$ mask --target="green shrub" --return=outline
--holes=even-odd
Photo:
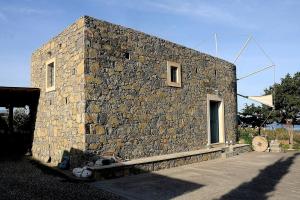
[[[285,150],[289,149],[289,144],[280,144],[280,147]]]
[[[293,144],[293,148],[299,150],[300,150],[300,143],[296,142]]]
[[[245,140],[243,141],[247,144],[250,144],[251,146],[253,137],[257,135],[259,133],[255,130],[250,128],[240,128],[239,130],[238,128],[239,139],[241,140]]]

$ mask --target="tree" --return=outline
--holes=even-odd
[[[258,106],[257,106],[254,104],[249,104],[251,105],[246,104],[244,109],[241,110],[243,111],[239,113],[239,118],[242,125],[251,126],[252,128],[256,127],[260,127],[263,123],[266,117],[267,117],[266,113],[268,113],[265,111],[266,107]]]
[[[14,126],[17,130],[21,130],[26,131],[30,130],[31,122],[30,123],[29,109],[27,108],[17,108],[14,110],[13,121]]]
[[[244,109],[240,112],[240,116],[252,116],[253,120],[250,125],[262,123],[261,120],[262,118],[263,120],[267,119],[267,123],[271,123],[275,121],[281,123],[285,123],[286,119],[293,119],[294,122],[297,121],[297,116],[299,116],[300,110],[300,72],[296,72],[292,77],[289,73],[283,78],[281,79],[281,83],[276,84],[264,90],[265,94],[273,94],[274,90],[275,108],[274,112],[271,108],[264,105],[260,106],[255,106],[254,104],[248,105],[246,104]],[[243,122],[248,124],[250,122]]]
[[[280,122],[285,123],[286,118],[287,119],[293,119],[294,123],[296,120],[296,118],[300,111],[300,72],[296,72],[293,77],[289,74],[287,74],[283,79],[282,77],[281,82],[280,84],[276,84],[272,86],[265,90],[265,94],[271,94],[274,90],[275,92],[275,103],[276,115]]]

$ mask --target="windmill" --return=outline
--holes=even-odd
[[[255,71],[243,76],[239,78],[237,78],[237,81],[253,76],[263,71],[272,69],[273,71],[273,88],[272,93],[268,95],[256,96],[247,96],[243,94],[239,94],[239,92],[237,95],[243,98],[249,99],[257,102],[272,108],[272,109],[269,114],[260,125],[259,128],[259,136],[254,137],[252,141],[252,145],[254,150],[257,151],[262,152],[267,150],[269,145],[268,146],[268,142],[266,138],[262,136],[260,136],[260,132],[261,128],[266,122],[271,115],[275,110],[275,78],[276,66],[270,57],[264,50],[259,43],[255,40],[253,36],[249,36],[248,38],[237,55],[234,61],[232,62],[235,64],[241,55],[247,47],[250,41],[253,41],[269,61],[269,65],[262,67]],[[279,152],[280,150],[279,144],[276,140],[271,142],[270,147],[271,151],[275,151]]]
[[[270,57],[262,47],[252,35],[250,35],[245,42],[242,47],[237,54],[234,60],[233,59],[233,64],[236,64],[238,60],[246,49],[250,42],[253,42],[267,59],[269,63],[266,66],[260,67],[256,70],[250,73],[245,75],[238,78],[237,79],[237,83],[240,81],[249,77],[257,75],[259,73],[269,70],[273,70],[273,89],[271,94],[258,96],[251,96],[244,94],[237,93],[237,95],[243,98],[251,100],[272,108],[268,115],[260,125],[259,128],[259,135],[260,135],[260,130],[262,126],[266,123],[268,119],[275,110],[275,78],[276,66]],[[266,138],[261,136],[255,136],[257,137],[254,137],[252,143],[254,150],[259,151],[266,151],[268,147],[268,142]],[[217,35],[215,32],[214,36],[215,46],[215,56],[218,57],[218,42]],[[274,141],[271,145],[277,145]],[[278,146],[279,148],[279,143]]]
[[[241,80],[257,74],[266,70],[273,69],[273,83],[275,86],[275,78],[276,66],[272,60],[257,41],[255,40],[253,36],[249,36],[249,37],[241,49],[238,53],[233,63],[236,64],[237,60],[239,59],[241,55],[247,47],[250,41],[252,40],[258,46],[261,51],[269,61],[271,63],[270,64],[259,69],[255,71],[243,76],[239,78],[237,78],[237,82]],[[275,110],[275,104],[273,100],[274,98],[275,100],[274,94],[275,96],[275,92],[273,89],[272,94],[268,95],[260,96],[248,96],[240,94],[237,94],[238,96],[252,100],[272,108]]]
[[[263,125],[264,127],[264,125],[268,119],[275,110],[275,78],[276,66],[270,57],[262,47],[254,38],[253,36],[249,36],[248,38],[237,55],[233,62],[235,64],[240,57],[241,55],[247,47],[250,41],[253,41],[267,59],[268,59],[269,63],[267,66],[261,67],[257,70],[241,77],[237,78],[237,82],[243,79],[250,77],[267,70],[273,70],[273,89],[271,94],[259,96],[250,96],[243,94],[237,93],[238,96],[251,100],[272,108],[272,109],[269,113],[269,114],[261,124],[260,123],[259,129],[259,133],[260,135],[260,130]]]
[[[252,35],[250,35],[237,54],[235,58],[231,63],[236,64],[238,60],[246,49],[250,42],[252,41],[258,48],[267,59],[269,63],[266,66],[260,67],[255,71],[238,78],[237,77],[237,82],[265,71],[269,70],[273,70],[273,87],[275,84],[275,78],[276,66],[269,55],[266,52],[258,42]],[[272,108],[272,110],[275,110],[275,101],[274,103],[275,96],[275,92],[273,89],[272,94],[259,96],[250,96],[243,94],[238,93],[237,95],[243,98],[245,98],[262,104]],[[215,53],[215,57],[218,57],[218,37],[217,33],[214,33]],[[201,42],[202,44],[208,40],[205,40]]]

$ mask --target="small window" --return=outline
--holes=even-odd
[[[46,91],[51,91],[55,89],[55,61],[56,60],[53,59],[49,60],[46,64]]]
[[[124,55],[125,58],[129,60],[130,59],[130,55],[129,52],[125,52]]]
[[[47,87],[50,88],[48,87],[53,87],[54,85],[54,62],[53,62],[49,64],[48,65],[48,83]]]
[[[177,81],[177,72],[178,68],[173,66],[171,66],[171,82],[176,83]]]
[[[177,87],[181,87],[181,68],[180,64],[173,62],[168,61],[167,64],[167,85],[170,86]]]
[[[111,64],[114,69],[116,65],[116,62],[115,61],[111,61]]]

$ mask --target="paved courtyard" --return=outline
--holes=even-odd
[[[99,188],[112,192],[128,199],[138,199],[149,200],[160,199],[164,200],[171,199],[193,199],[197,200],[204,199],[254,199],[258,200],[269,199],[300,199],[300,154],[296,153],[262,153],[253,152],[226,159],[221,159],[198,163],[170,169],[163,170],[153,173],[143,174],[116,179],[90,183]]]

